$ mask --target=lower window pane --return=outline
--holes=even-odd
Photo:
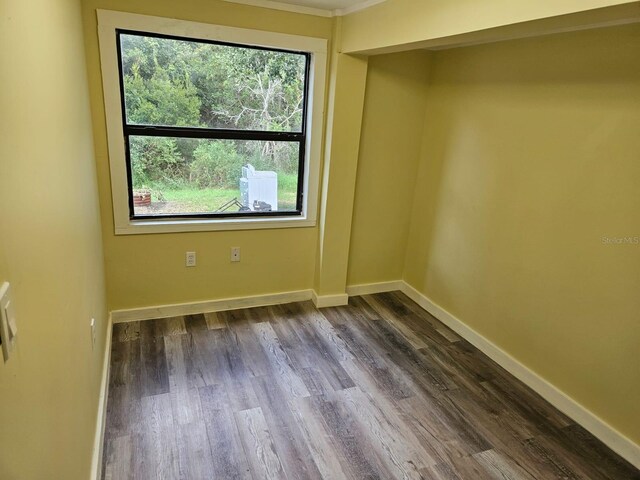
[[[290,212],[296,211],[300,143],[277,141],[219,140],[164,137],[130,136],[129,141],[133,190],[134,216],[170,216],[223,213],[228,214],[249,214],[267,211]]]

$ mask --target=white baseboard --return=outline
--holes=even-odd
[[[628,438],[556,387],[511,356],[499,347],[428,298],[406,282],[402,282],[402,292],[439,320],[476,347],[515,377],[535,391],[556,408],[571,418],[591,433],[619,455],[636,467],[640,469],[640,446]]]
[[[312,300],[316,308],[323,308],[341,306],[347,305],[349,296],[347,293],[342,294],[324,295],[319,295],[314,291],[312,291]]]
[[[349,296],[356,296],[387,292],[401,290],[404,282],[399,280],[395,281],[392,281],[357,285],[347,286],[346,291]]]
[[[111,312],[113,323],[120,323],[195,314],[202,313],[264,306],[302,301],[312,300],[312,290],[295,291],[244,297],[240,297],[197,302],[118,310]]]
[[[100,393],[99,395],[97,416],[91,468],[91,480],[100,480],[103,452],[103,443],[106,420],[108,392],[110,365],[112,337],[112,328],[113,324],[111,315],[108,316],[104,355],[102,370]]]
[[[312,300],[316,308],[320,308],[333,307],[347,305],[349,296],[347,293],[341,294],[327,295],[323,295],[319,296],[314,290],[312,293]]]

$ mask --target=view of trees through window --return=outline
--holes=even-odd
[[[303,54],[160,37],[144,34],[120,32],[119,36],[121,69],[125,111],[125,134],[128,144],[135,216],[208,214],[265,211],[292,212],[298,209],[298,180],[301,149],[304,145],[303,124],[307,56]]]

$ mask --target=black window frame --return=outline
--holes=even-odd
[[[115,32],[123,131],[126,168],[129,214],[129,220],[190,219],[248,219],[258,217],[294,217],[303,215],[306,148],[308,127],[309,88],[311,61],[311,53],[307,52],[196,38],[116,28]],[[179,127],[131,124],[127,122],[121,40],[121,35],[133,35],[173,40],[201,43],[300,55],[305,57],[302,123],[300,132],[289,132],[214,128],[208,127]],[[129,140],[131,136],[166,137],[223,140],[284,141],[299,144],[298,179],[295,210],[279,211],[219,212],[145,215],[136,215],[134,207],[133,182]]]

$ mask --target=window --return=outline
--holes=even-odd
[[[98,17],[116,234],[248,228],[265,228],[315,225],[322,131],[322,113],[326,56],[326,40],[99,10]]]
[[[309,55],[305,53],[291,52],[124,31],[117,32],[126,155],[129,183],[130,218],[202,216],[212,217],[258,215],[300,215],[302,210],[304,164],[306,85]]]

